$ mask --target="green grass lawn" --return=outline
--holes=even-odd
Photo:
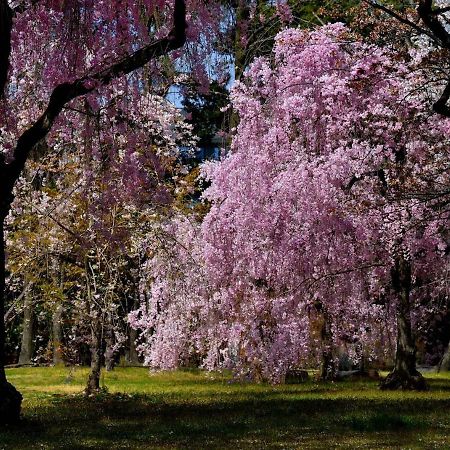
[[[385,392],[378,390],[375,382],[318,383],[310,381],[303,384],[278,386],[232,383],[225,377],[202,372],[180,371],[169,373],[151,374],[145,369],[119,368],[102,376],[102,381],[110,393],[93,398],[84,398],[81,394],[87,375],[87,368],[22,368],[8,370],[9,379],[24,395],[23,411],[24,417],[23,423],[17,426],[0,429],[0,449],[165,449],[170,448],[215,449],[266,448],[280,449],[379,448],[423,448],[450,449],[450,374],[428,375],[431,389],[427,392]]]

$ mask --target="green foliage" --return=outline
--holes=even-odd
[[[187,121],[193,125],[193,134],[199,138],[199,147],[207,147],[212,145],[212,141],[216,134],[223,128],[225,117],[224,112],[220,110],[228,104],[228,91],[224,86],[215,81],[210,84],[208,92],[201,92],[196,89],[186,93],[186,95],[183,100],[183,105],[184,109],[189,116]]]
[[[110,394],[103,393],[87,399],[81,393],[88,370],[84,368],[34,368],[9,370],[8,375],[24,394],[24,423],[18,428],[8,428],[0,431],[0,448],[9,449],[56,448],[85,449],[91,448],[104,449],[130,448],[135,449],[184,448],[333,448],[337,443],[344,448],[448,448],[450,444],[450,378],[450,374],[430,375],[431,390],[425,393],[380,391],[374,382],[318,383],[311,381],[296,385],[272,386],[261,384],[247,384],[231,383],[227,376],[196,371],[184,371],[150,374],[143,368],[120,368],[104,374],[103,382]]]

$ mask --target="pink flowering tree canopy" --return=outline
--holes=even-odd
[[[173,351],[164,363],[174,367],[184,362],[189,345],[207,368],[232,367],[242,376],[280,382],[289,370],[329,354],[332,364],[337,347],[352,345],[355,359],[380,357],[389,347],[388,337],[397,330],[402,341],[396,346],[413,357],[411,322],[414,318],[414,305],[433,302],[448,291],[445,275],[449,267],[444,230],[448,219],[448,205],[445,195],[449,174],[442,169],[448,162],[448,119],[430,115],[425,93],[416,89],[422,83],[409,66],[384,49],[361,42],[339,23],[310,32],[289,29],[278,34],[272,58],[257,58],[233,91],[233,102],[240,119],[230,153],[221,162],[204,164],[204,175],[211,184],[203,196],[212,204],[191,253],[194,263],[189,267],[185,247],[176,247],[184,267],[174,273],[186,281],[196,279],[201,270],[204,289],[191,287],[187,299],[185,286],[165,277],[165,267],[159,260],[157,281],[146,298],[153,304],[158,300],[161,318],[170,313],[172,320],[159,321],[159,315],[146,316],[144,307],[140,327],[152,333],[152,344],[142,346],[150,364],[158,367],[162,362],[158,355]],[[407,378],[416,376],[415,361],[407,367]],[[166,328],[178,324],[176,334]],[[403,360],[397,353],[399,371]]]

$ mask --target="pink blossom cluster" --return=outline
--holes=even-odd
[[[395,302],[390,272],[398,255],[410,261],[413,273],[412,299],[419,305],[448,294],[448,245],[445,234],[449,221],[448,203],[442,201],[449,184],[449,120],[429,114],[430,106],[419,87],[422,83],[414,71],[387,50],[361,42],[341,24],[332,24],[310,32],[290,28],[278,34],[272,58],[257,58],[233,92],[233,104],[240,118],[230,154],[220,162],[204,164],[203,175],[211,184],[203,196],[213,205],[195,236],[185,226],[187,218],[170,224],[183,246],[174,245],[171,257],[159,256],[147,264],[148,284],[140,313],[132,320],[148,337],[142,348],[148,364],[155,367],[174,367],[185,363],[191,350],[207,368],[232,367],[238,375],[280,382],[289,370],[318,360],[324,347],[345,348],[355,358],[375,358],[390,349],[395,331]],[[319,331],[325,320],[331,329],[329,342],[325,342]]]

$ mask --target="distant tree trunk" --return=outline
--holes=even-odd
[[[410,294],[411,288],[411,269],[410,262],[403,256],[398,256],[395,261],[395,264],[391,272],[392,285],[397,297],[397,343],[395,364],[394,369],[379,386],[383,389],[397,389],[426,390],[427,386],[424,377],[416,370],[416,347],[412,331],[411,320]]]
[[[11,384],[7,382],[5,370],[6,359],[5,348],[5,322],[4,318],[5,312],[5,302],[6,298],[5,291],[6,267],[5,254],[4,223],[8,209],[3,203],[8,199],[0,198],[0,424],[18,422],[20,418],[20,412],[21,408],[22,396]]]
[[[251,18],[251,8],[247,0],[237,0],[235,7],[236,9],[236,28],[234,44],[234,58],[235,62],[234,66],[235,74],[235,79],[239,80],[242,76],[246,67],[248,54],[247,46],[243,43],[242,39],[246,32],[246,28]]]
[[[87,384],[85,392],[87,395],[94,394],[100,391],[100,377],[102,362],[102,329],[100,321],[97,319],[91,326],[91,370],[89,375]]]
[[[441,370],[446,371],[450,371],[450,341],[445,352],[440,362],[438,370],[441,371]]]
[[[136,343],[138,336],[138,331],[135,329],[130,327],[129,332],[129,347],[128,360],[131,365],[141,365],[138,353],[136,347]]]
[[[324,314],[324,318],[321,332],[322,342],[322,360],[321,373],[320,378],[323,380],[335,380],[337,373],[337,369],[334,357],[332,337],[331,325],[326,314]]]
[[[134,366],[141,365],[139,355],[136,348],[137,344],[136,345],[139,334],[138,331],[132,327],[128,326],[127,328],[128,344],[126,354],[126,359],[129,364]],[[137,287],[136,287],[133,305],[133,310],[136,310],[139,306],[139,293]]]
[[[30,288],[28,288],[24,296],[23,324],[21,347],[18,363],[20,365],[24,365],[31,364],[33,355],[34,345],[33,341],[34,337],[34,317],[33,306],[32,293]]]
[[[52,321],[53,355],[53,365],[60,365],[64,363],[62,346],[63,340],[62,320],[63,316],[63,305],[59,304],[56,308],[53,314]]]
[[[331,323],[328,313],[322,302],[318,301],[315,305],[317,311],[321,316],[321,327],[320,331],[322,348],[321,353],[321,360],[320,379],[326,381],[335,380],[337,376],[337,370],[338,368],[334,356]]]
[[[112,330],[108,330],[105,337],[106,348],[105,353],[105,367],[107,371],[111,371],[114,370],[115,365],[114,352],[114,336]]]

